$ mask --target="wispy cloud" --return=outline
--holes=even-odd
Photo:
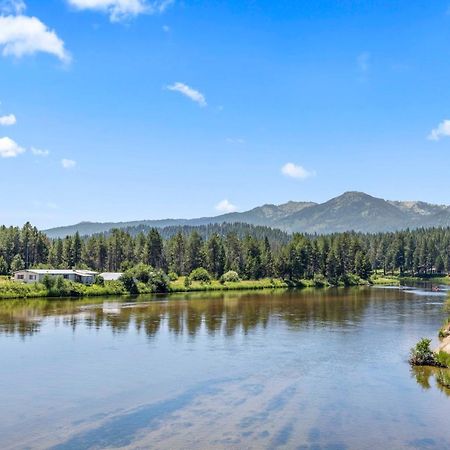
[[[3,158],[11,158],[16,157],[20,154],[25,152],[25,149],[17,144],[15,141],[8,137],[2,137],[4,138],[0,138],[0,157]]]
[[[26,6],[23,0],[1,0],[0,3],[0,14],[5,15],[18,15],[22,14],[26,10]]]
[[[238,144],[240,145],[245,144],[246,141],[242,138],[228,138],[226,139],[227,143],[232,144]]]
[[[441,139],[441,138],[448,137],[450,136],[450,120],[443,120],[436,128],[432,129],[428,137],[429,140],[437,141]]]
[[[76,164],[77,164],[76,161],[69,159],[62,159],[61,162],[62,167],[67,170],[75,168]]]
[[[17,121],[15,115],[13,114],[8,114],[10,115],[0,116],[0,126],[10,126],[15,125]]]
[[[5,56],[14,56],[18,58],[40,52],[48,53],[55,56],[65,63],[69,63],[71,58],[65,47],[64,43],[57,35],[55,31],[51,30],[37,18],[20,15],[0,15],[0,47],[3,47],[2,54]]]
[[[229,213],[237,211],[237,207],[226,199],[225,199],[221,201],[215,206],[215,208],[216,210],[223,213]]]
[[[187,97],[193,101],[197,103],[202,107],[208,106],[204,95],[200,91],[196,90],[185,84],[180,82],[175,82],[174,84],[167,86],[167,90],[178,92]]]
[[[362,73],[366,74],[369,71],[370,67],[371,54],[369,52],[365,51],[358,55],[357,60],[357,64],[358,70]]]
[[[174,3],[174,0],[156,0],[152,1],[142,0],[67,0],[70,5],[79,10],[91,10],[101,12],[109,15],[111,22],[117,22],[129,19],[141,14],[152,14],[163,13],[168,7]]]
[[[40,157],[46,157],[50,154],[49,150],[34,148],[36,147],[31,147],[31,149],[30,149],[33,155]]]
[[[309,171],[300,165],[297,165],[291,162],[289,162],[284,165],[281,169],[282,174],[288,177],[299,179],[306,179],[308,178],[316,175],[316,171]]]

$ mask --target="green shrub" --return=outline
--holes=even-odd
[[[127,272],[131,275],[138,281],[142,282],[143,283],[148,283],[151,277],[151,274],[154,269],[150,266],[142,263],[140,263],[126,271]]]
[[[350,273],[342,275],[339,279],[339,284],[341,284],[345,286],[356,286],[360,284],[361,284],[361,279],[358,275]]]
[[[423,338],[416,344],[416,346],[411,349],[410,354],[409,362],[413,365],[428,365],[432,366],[436,365],[435,356],[431,349],[430,350],[431,339]]]
[[[55,285],[56,280],[55,279],[55,278],[48,275],[45,275],[43,278],[42,283],[45,287],[47,290],[51,290]]]
[[[105,281],[103,277],[97,274],[94,279],[94,285],[103,286],[105,285]]]
[[[177,281],[178,277],[178,274],[173,271],[170,271],[168,274],[168,276],[171,282],[172,281]]]
[[[238,282],[240,281],[239,274],[235,271],[234,271],[231,270],[222,275],[222,276],[220,280],[222,283],[229,282]]]
[[[134,276],[131,270],[129,270],[124,273],[123,273],[119,279],[123,285],[126,291],[130,294],[135,295],[139,293],[138,287],[135,280]]]
[[[205,283],[210,283],[211,281],[211,277],[207,270],[201,267],[200,268],[194,269],[191,273],[189,277],[192,281],[197,281]]]
[[[323,287],[327,285],[327,280],[325,276],[321,274],[315,274],[313,279],[313,283],[315,287]]]
[[[450,368],[450,354],[446,352],[442,351],[440,351],[434,355],[436,364],[437,366],[446,368]]]
[[[151,287],[151,292],[160,293],[164,293],[169,291],[170,281],[169,277],[160,269],[151,272],[150,277],[147,283]]]
[[[450,321],[448,318],[444,323],[444,324],[439,331],[439,336],[440,338],[444,338],[450,335]]]
[[[155,270],[150,266],[143,264],[139,264],[131,269],[127,270],[119,279],[128,293],[134,295],[141,293],[159,293],[168,292],[170,281],[167,275],[160,269]]]

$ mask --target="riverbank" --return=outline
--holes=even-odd
[[[118,281],[107,281],[100,285],[96,284],[89,286],[77,283],[66,283],[62,289],[48,289],[42,283],[26,284],[16,282],[2,278],[0,282],[0,299],[41,298],[53,298],[70,297],[74,298],[106,296],[124,296],[131,295],[122,282]],[[257,280],[241,280],[233,282],[222,282],[214,279],[209,282],[191,281],[187,286],[185,277],[179,277],[175,280],[169,282],[167,293],[243,290],[306,288],[324,288],[337,286],[330,283],[323,277],[317,277],[313,279],[302,279],[294,282],[277,278],[265,278]],[[399,277],[398,275],[390,275],[374,274],[368,281],[355,276],[349,278],[344,282],[340,281],[337,285],[338,287],[351,286],[367,286],[371,285],[390,286],[398,286],[403,282],[419,282],[426,281],[430,282],[430,278]],[[149,285],[142,283],[137,283],[137,291],[131,294],[134,295],[155,293]],[[432,282],[450,284],[450,278],[444,277],[434,277]]]
[[[0,299],[43,298],[53,298],[70,297],[74,298],[108,296],[124,296],[157,293],[148,284],[137,282],[134,292],[129,292],[121,281],[107,281],[100,285],[95,284],[88,286],[79,283],[65,282],[60,288],[54,287],[49,289],[40,283],[26,284],[3,279],[0,283]],[[241,280],[233,282],[222,282],[218,280],[212,280],[208,282],[191,281],[186,285],[186,277],[180,277],[168,284],[166,292],[171,293],[216,291],[278,289],[324,288],[334,286],[325,279],[321,277],[291,281],[274,278],[265,278],[257,280]],[[388,279],[377,279],[372,282],[355,277],[351,277],[344,282],[339,282],[337,286],[361,286],[373,284],[387,284]],[[390,284],[396,284],[393,280]]]
[[[412,366],[432,368],[434,371],[429,371],[429,375],[434,375],[438,384],[445,388],[450,388],[450,318],[448,318],[438,332],[440,342],[436,349],[432,350],[430,346],[431,342],[431,339],[423,338],[411,349],[409,361]],[[447,300],[446,309],[448,312],[450,305],[450,300]]]
[[[400,280],[406,282],[419,282],[428,283],[439,284],[450,285],[450,277],[448,276],[425,276],[417,277],[404,276],[400,277],[396,277]]]

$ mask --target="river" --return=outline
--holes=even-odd
[[[421,336],[434,337],[446,316],[443,309],[447,293],[408,288],[364,288],[182,294],[144,297],[132,301],[112,298],[77,301],[18,300],[0,302],[0,449],[89,449],[112,448],[137,449],[375,449],[437,449],[450,448],[450,393],[438,387],[433,377],[411,369],[407,362],[409,350]]]

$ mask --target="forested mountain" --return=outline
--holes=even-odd
[[[174,219],[152,220],[145,220],[125,222],[108,222],[104,223],[90,222],[82,222],[75,225],[54,228],[44,231],[51,238],[73,235],[77,232],[81,235],[90,235],[105,232],[114,228],[123,229],[165,228],[169,227],[184,226],[195,227],[212,224],[230,223],[243,223],[262,226],[280,228],[277,224],[283,219],[288,217],[292,214],[300,211],[305,208],[315,205],[315,203],[309,202],[296,202],[290,201],[285,204],[279,205],[268,204],[254,208],[246,212],[239,212],[229,213],[213,217],[206,217],[194,219]]]
[[[232,223],[238,222],[281,229],[287,232],[318,233],[325,234],[352,230],[359,232],[384,232],[412,228],[446,226],[450,226],[450,207],[443,205],[434,205],[423,202],[399,201],[390,201],[378,198],[359,192],[347,192],[322,204],[307,202],[290,202],[280,205],[264,205],[245,212],[224,214],[219,216],[190,219],[147,220],[130,222],[108,223],[99,223],[85,222],[75,225],[50,229],[45,231],[49,237],[63,237],[79,232],[80,235],[91,235],[97,233],[105,232],[114,228],[127,229],[131,231],[132,227],[139,229],[159,228],[181,226],[199,226],[211,224]]]
[[[214,223],[205,225],[195,226],[190,225],[176,226],[169,226],[157,229],[163,239],[169,239],[180,233],[184,236],[188,236],[194,231],[199,234],[201,238],[206,240],[215,234],[224,237],[230,234],[235,234],[240,240],[249,235],[257,239],[263,239],[266,237],[273,242],[285,243],[289,241],[290,235],[284,231],[274,228],[237,222],[233,223],[227,223],[223,222],[218,224]],[[146,234],[153,228],[147,225],[140,225],[125,228],[122,230],[134,237],[142,233]],[[108,237],[115,229],[102,233]]]

